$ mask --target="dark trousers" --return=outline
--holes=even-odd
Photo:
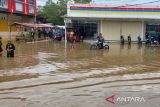
[[[10,57],[14,57],[14,51],[7,51],[7,57],[9,58]]]

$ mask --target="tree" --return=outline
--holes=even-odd
[[[59,24],[59,20],[58,22],[59,17],[58,6],[54,3],[50,4],[46,4],[48,5],[44,6],[44,12],[47,18],[47,22],[57,24]]]
[[[50,23],[62,25],[64,24],[62,16],[65,16],[63,15],[67,14],[67,2],[71,0],[58,0],[57,3],[55,3],[51,0],[48,0],[46,3],[46,5],[42,7],[40,6],[38,6],[38,15],[36,16],[43,17],[45,18],[43,19],[47,19],[47,22]],[[74,0],[76,4],[77,3],[89,3],[92,1],[90,0]]]
[[[76,4],[77,3],[89,3],[93,0],[74,0]]]
[[[48,0],[46,3],[46,5],[51,4],[54,2],[52,0]]]
[[[37,9],[37,22],[41,22],[46,23],[47,19],[47,18],[44,11],[44,7],[42,6],[38,6]]]
[[[59,11],[61,16],[65,15],[67,12],[67,2],[70,0],[59,0],[57,3],[57,4],[59,7]]]

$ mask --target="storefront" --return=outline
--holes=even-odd
[[[120,36],[123,35],[126,40],[127,38],[130,34],[133,41],[137,41],[137,37],[140,36],[144,41],[146,32],[154,32],[155,35],[158,35],[160,30],[159,24],[160,18],[160,7],[152,6],[140,6],[114,5],[90,5],[92,4],[85,5],[79,4],[69,3],[67,7],[67,15],[66,17],[71,19],[72,21],[69,25],[76,29],[78,28],[78,31],[81,31],[81,28],[86,30],[83,30],[91,35],[90,37],[95,37],[93,36],[99,33],[102,33],[105,39],[109,40],[116,41],[120,40]]]
[[[6,38],[10,37],[10,35],[12,35],[12,37],[15,37],[18,31],[17,30],[15,26],[11,27],[12,24],[16,22],[29,22],[27,23],[31,22],[34,23],[35,21],[34,17],[36,14],[36,0],[0,0],[0,35],[2,38]],[[12,31],[12,33],[10,34],[10,31]]]
[[[73,19],[72,23],[73,27],[76,31],[76,33],[77,31],[79,35],[83,35],[85,39],[86,38],[91,38],[95,36],[96,33],[97,35],[98,31],[98,22],[97,21],[93,21],[81,20],[77,21],[79,20],[74,21]]]

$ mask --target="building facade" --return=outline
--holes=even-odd
[[[134,5],[128,6],[130,5],[97,5],[91,4],[85,5],[79,4],[69,3],[67,7],[67,15],[66,17],[72,20],[72,23],[68,24],[67,23],[68,27],[74,28],[78,30],[82,30],[86,36],[90,36],[91,37],[95,35],[95,34],[102,33],[105,39],[115,41],[120,40],[120,37],[122,34],[127,41],[127,36],[131,35],[131,37],[133,41],[137,41],[137,37],[141,35],[142,40],[145,40],[145,36],[146,32],[156,36],[160,36],[160,7],[154,6]]]
[[[36,16],[36,0],[0,0],[0,36],[3,38],[8,38],[10,29],[9,25],[11,25],[15,22],[33,22],[34,24],[34,16]],[[12,35],[13,36],[15,36],[17,34],[17,30],[15,26],[11,27]]]

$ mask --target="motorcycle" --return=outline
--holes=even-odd
[[[98,40],[92,43],[91,44],[90,48],[91,50],[98,49],[109,49],[109,46],[107,42],[103,42],[102,46],[101,44]]]

